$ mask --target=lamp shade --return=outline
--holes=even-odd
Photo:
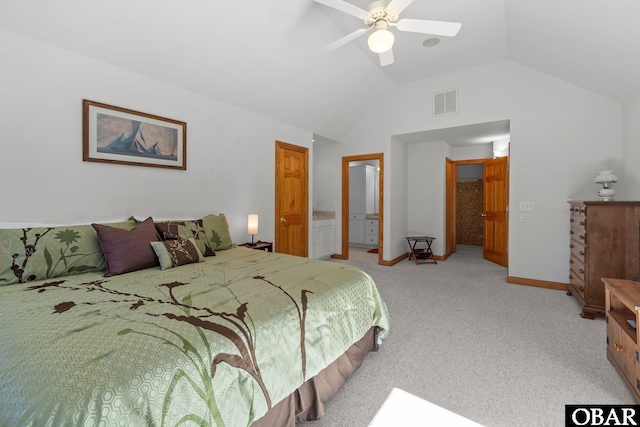
[[[370,35],[368,39],[368,45],[371,51],[377,53],[383,53],[388,51],[392,48],[394,41],[394,35],[389,31],[385,28],[378,28],[375,32]]]
[[[614,174],[612,170],[602,170],[598,172],[600,173],[599,174],[595,179],[595,183],[600,184],[604,184],[615,183],[618,181],[618,177]]]
[[[248,217],[248,234],[249,234],[253,235],[258,233],[258,215],[256,214],[249,214]]]

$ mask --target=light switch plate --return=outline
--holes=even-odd
[[[520,210],[534,210],[534,202],[530,201],[524,201],[520,202]]]

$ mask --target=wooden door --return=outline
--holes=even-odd
[[[487,160],[484,164],[484,246],[483,255],[485,259],[506,267],[508,264],[507,244],[508,240],[508,214],[507,210],[508,202],[508,190],[507,157],[503,157],[491,160]]]
[[[308,256],[308,148],[301,147],[276,141],[276,174],[275,197],[275,252],[301,256]]]
[[[456,169],[456,165],[454,161],[446,157],[446,181],[445,186],[446,207],[445,244],[445,259],[452,254],[456,252]]]

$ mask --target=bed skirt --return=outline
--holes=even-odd
[[[368,352],[377,350],[377,327],[372,327],[365,335],[337,359],[315,376],[304,383],[294,392],[271,408],[263,417],[252,423],[250,427],[295,427],[296,422],[318,420],[324,417],[324,402],[332,395],[345,383],[349,376],[359,368]]]

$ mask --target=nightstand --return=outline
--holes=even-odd
[[[250,243],[246,243],[238,245],[239,246],[246,247],[252,249],[265,251],[269,252],[273,252],[273,243],[271,242],[266,242],[258,241],[256,244],[252,245]]]
[[[629,280],[606,278],[602,278],[605,288],[605,313],[607,345],[607,357],[619,373],[631,392],[636,403],[640,403],[640,380],[638,374],[638,366],[639,362],[638,355],[640,350],[637,324],[640,320],[640,283]]]
[[[406,239],[410,248],[409,259],[410,261],[413,256],[416,264],[420,264],[419,260],[424,260],[424,262],[432,262],[437,264],[437,262],[431,248],[431,245],[435,237],[427,236],[411,236],[406,238]],[[426,243],[426,248],[416,248],[416,245],[420,242]]]

